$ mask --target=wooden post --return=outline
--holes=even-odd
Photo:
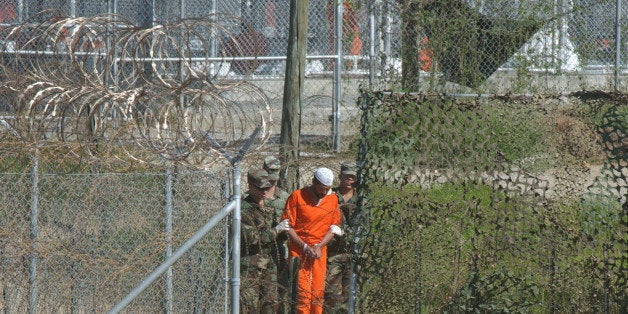
[[[299,173],[298,164],[300,148],[301,118],[302,90],[304,82],[304,76],[306,56],[309,0],[290,0],[290,20],[285,78],[280,140],[280,154],[284,164],[287,166],[282,169],[280,180],[280,185],[290,192],[298,188]]]

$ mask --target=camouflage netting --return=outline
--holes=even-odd
[[[438,95],[374,93],[365,93],[360,101],[363,113],[359,161],[360,165],[362,227],[356,230],[358,243],[356,257],[359,266],[358,309],[364,312],[458,312],[462,311],[515,312],[557,311],[562,312],[610,310],[614,312],[626,310],[625,245],[627,227],[626,204],[628,167],[625,156],[627,146],[628,108],[625,95],[599,92],[555,96],[523,97],[509,95],[486,98],[455,98]]]

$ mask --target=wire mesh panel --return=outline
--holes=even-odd
[[[228,282],[230,265],[227,260],[229,252],[226,244],[230,236],[228,232],[231,220],[225,220],[219,224],[182,259],[174,265],[173,274],[174,307],[176,311],[212,313],[224,311],[230,286]],[[228,181],[229,173],[225,171],[219,173],[209,174],[201,172],[188,173],[176,176],[174,186],[174,204],[176,205],[173,220],[173,230],[175,235],[173,243],[175,248],[179,246],[201,227],[219,208],[223,203],[219,200],[225,200],[225,189]],[[176,208],[186,208],[182,212]]]
[[[579,48],[578,50],[583,60],[583,63],[589,66],[597,66],[613,64],[615,57],[614,53],[615,49],[615,15],[616,1],[602,1],[580,0],[574,0],[572,6],[574,12],[571,21],[570,33]]]
[[[565,0],[561,1],[448,1],[408,2],[384,1],[379,2],[312,0],[310,4],[305,72],[308,87],[304,89],[305,104],[330,108],[337,102],[352,111],[360,84],[373,83],[392,89],[409,84],[418,84],[410,89],[464,92],[496,92],[609,88],[616,55],[615,33],[618,28],[623,33],[625,17],[615,18],[616,1]],[[17,1],[5,1],[6,13],[1,21],[15,26],[3,29],[5,59],[12,69],[13,57],[19,61],[16,74],[35,69],[52,73],[59,68],[73,80],[81,78],[65,71],[79,66],[87,77],[95,73],[99,85],[122,92],[134,88],[138,91],[155,80],[188,80],[190,76],[209,75],[210,80],[247,81],[256,85],[268,95],[274,111],[279,114],[283,105],[283,87],[288,37],[290,1],[286,0],[244,1],[214,1],[208,0],[174,1],[121,0],[105,2],[93,1],[63,2],[25,1],[22,11]],[[342,72],[348,74],[338,81],[334,75],[336,61],[335,44],[342,48]],[[331,125],[313,125],[315,133],[330,135],[333,131]],[[69,49],[82,57],[62,57]],[[106,13],[117,13],[117,17],[107,22]],[[556,76],[544,85],[538,78]],[[335,86],[342,85],[339,95],[335,95]],[[376,81],[371,82],[368,75],[371,70]],[[182,61],[188,58],[201,58],[206,60]],[[147,59],[162,59],[151,65]],[[592,77],[574,76],[583,72]],[[621,2],[623,14],[628,4]],[[403,63],[407,72],[401,77]],[[336,25],[342,25],[342,31],[336,29]]]
[[[489,0],[463,1],[412,1],[404,2],[386,1],[373,7],[376,22],[374,43],[379,55],[377,69],[386,80],[380,82],[386,84],[395,83],[404,84],[404,77],[395,78],[401,71],[402,63],[406,65],[405,76],[412,76],[409,83],[418,84],[418,89],[427,90],[433,89],[460,92],[476,91],[486,93],[519,90],[527,92],[551,92],[582,89],[608,89],[609,85],[597,79],[596,75],[612,75],[616,63],[617,32],[625,38],[625,8],[628,2],[611,0],[597,1],[582,0],[540,1]],[[540,84],[540,78],[547,78],[550,84]],[[578,78],[575,74],[586,74],[590,77]],[[618,3],[621,9],[617,18]],[[414,68],[420,70],[415,75]]]
[[[4,308],[10,311],[15,311],[26,308],[28,297],[28,272],[24,263],[27,263],[28,253],[31,249],[29,245],[30,241],[28,217],[29,191],[29,177],[22,174],[7,174],[2,176],[3,188],[1,193],[3,209],[0,213],[0,239],[1,243],[0,254],[2,271],[3,299]]]
[[[35,288],[37,311],[57,310],[63,312],[106,312],[164,260],[168,246],[177,248],[218,211],[224,203],[224,179],[218,174],[202,173],[177,173],[174,180],[173,227],[170,232],[165,229],[164,174],[111,174],[39,175],[38,195],[33,194],[29,176],[2,174],[3,211],[0,223],[2,234],[3,309],[13,312],[24,312],[29,306],[29,296]],[[226,221],[224,221],[189,253],[172,267],[173,295],[165,295],[166,278],[157,281],[128,306],[130,311],[145,312],[157,312],[163,310],[166,298],[172,298],[175,309],[185,311],[217,312],[224,309],[226,290]],[[29,284],[29,274],[34,270],[28,256],[36,257],[36,282]],[[29,206],[35,196],[38,200],[36,221],[29,214]],[[37,231],[35,237],[30,236],[34,227]],[[165,240],[172,237],[171,243]]]
[[[361,1],[340,1],[311,0],[309,9],[308,56],[306,71],[309,75],[331,75],[335,63],[334,48],[336,41],[340,42],[344,57],[343,72],[363,76],[350,79],[366,80],[365,74],[371,70],[368,57],[372,57],[377,64],[374,69],[383,81],[390,83],[401,70],[401,63],[410,62],[401,53],[404,45],[419,57],[419,69],[425,73],[432,72],[437,82],[441,76],[456,84],[464,83],[485,90],[491,89],[489,85],[478,85],[497,70],[525,69],[531,71],[569,72],[607,68],[615,63],[616,31],[624,32],[626,0],[618,2],[622,5],[618,20],[615,16],[617,1],[569,0],[554,1],[470,0],[414,2],[381,1],[372,3]],[[289,0],[239,1],[214,1],[210,0],[168,1],[125,0],[104,2],[100,1],[27,1],[3,0],[4,14],[0,16],[0,23],[42,22],[48,17],[39,13],[46,10],[55,10],[64,15],[74,17],[88,17],[108,13],[119,14],[136,26],[143,27],[172,23],[183,18],[205,18],[217,14],[232,17],[222,21],[222,28],[234,36],[228,41],[215,41],[213,57],[220,56],[219,51],[227,52],[227,56],[244,59],[232,61],[226,71],[236,77],[249,75],[267,80],[283,79],[289,22]],[[473,58],[484,60],[479,63],[475,77],[451,67],[462,61],[473,68]],[[467,56],[460,59],[458,52],[462,53],[463,44],[472,46],[478,44],[475,57]],[[440,37],[430,33],[431,29],[456,30],[453,36]],[[337,11],[341,12],[342,31],[336,37]],[[412,29],[403,29],[404,20],[412,23]],[[374,56],[369,56],[370,43],[374,44]],[[371,13],[374,24],[372,37],[370,21]],[[416,38],[416,42],[405,41],[409,36]],[[447,21],[447,25],[436,25],[438,21]],[[25,33],[22,40],[27,40],[29,35]],[[520,71],[516,76],[528,75]],[[443,45],[456,49],[443,49]]]

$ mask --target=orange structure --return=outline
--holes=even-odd
[[[432,65],[433,51],[429,46],[429,41],[427,37],[423,37],[420,42],[419,45],[419,66],[422,71],[426,71],[426,72],[430,71]]]

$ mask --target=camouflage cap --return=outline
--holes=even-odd
[[[248,183],[262,189],[267,188],[272,186],[271,182],[269,181],[269,177],[268,172],[262,169],[254,168],[252,170],[251,168],[247,174],[247,177]]]
[[[271,172],[279,171],[281,168],[281,164],[278,158],[274,156],[269,156],[264,159],[264,163],[263,168],[270,173]]]
[[[354,164],[344,163],[340,165],[342,166],[341,167],[340,174],[357,176],[357,170],[355,165]]]
[[[268,174],[268,179],[271,181],[278,181],[279,179],[279,171],[269,171]]]
[[[279,172],[281,168],[281,164],[278,158],[274,156],[269,156],[264,159],[263,169],[267,171],[269,176],[269,180],[274,181],[278,181],[279,179]]]

